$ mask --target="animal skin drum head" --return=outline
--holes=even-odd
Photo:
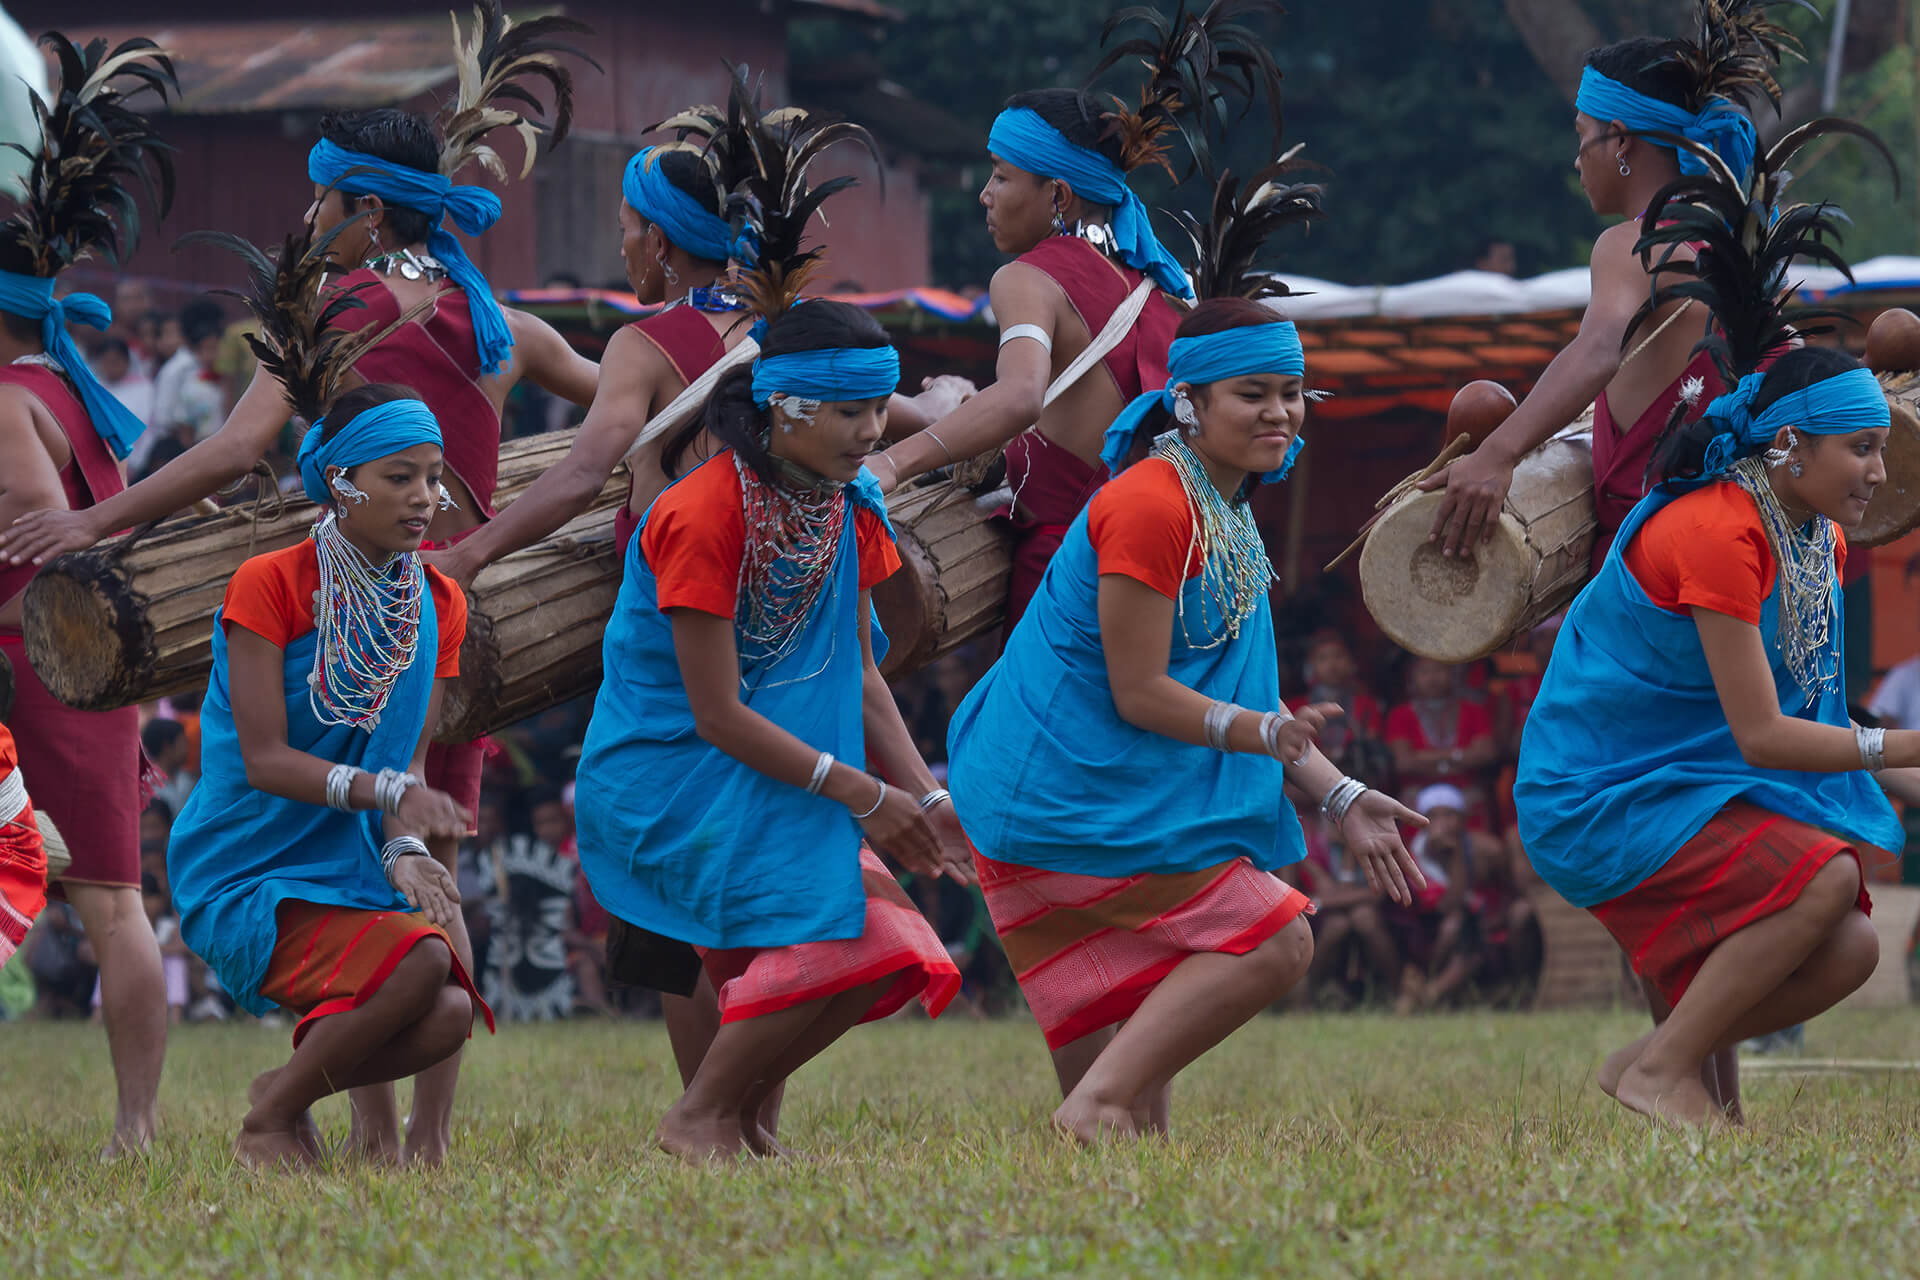
[[[1885,456],[1886,479],[1876,491],[1860,524],[1845,531],[1850,545],[1872,547],[1895,540],[1920,525],[1920,413],[1920,375],[1904,374],[1881,377],[1891,412],[1891,428]]]
[[[1477,545],[1471,557],[1448,557],[1428,537],[1445,494],[1436,490],[1402,500],[1388,510],[1373,529],[1361,554],[1360,575],[1366,607],[1393,641],[1412,652],[1441,661],[1466,662],[1496,651],[1508,641],[1527,602],[1520,586],[1532,577],[1535,558],[1526,546],[1524,528],[1505,511],[1491,541]]]

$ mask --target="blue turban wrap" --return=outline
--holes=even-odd
[[[67,327],[73,321],[104,331],[113,322],[109,304],[93,294],[73,293],[58,301],[53,298],[55,279],[0,271],[0,311],[40,321],[41,341],[46,353],[68,374],[93,426],[118,459],[125,459],[147,426],[101,384],[83,358]]]
[[[852,401],[890,395],[898,385],[900,374],[899,353],[890,345],[868,348],[829,348],[758,358],[753,363],[752,392],[755,403],[765,409],[775,393],[819,401]]]
[[[733,231],[726,220],[700,206],[698,202],[669,179],[660,162],[659,148],[645,147],[628,161],[621,186],[626,203],[661,229],[671,243],[698,258],[722,263],[735,255]]]
[[[1738,460],[1767,448],[1783,426],[1811,434],[1843,434],[1890,427],[1890,412],[1884,391],[1871,371],[1861,366],[1781,396],[1756,415],[1751,406],[1767,374],[1758,371],[1742,378],[1732,389],[1710,402],[1701,418],[1719,428],[1708,444],[1702,470],[1703,479],[1723,474]]]
[[[1757,132],[1751,119],[1741,107],[1726,98],[1715,97],[1698,113],[1640,93],[1613,80],[1589,66],[1584,70],[1576,98],[1576,109],[1599,122],[1619,121],[1632,131],[1661,131],[1676,134],[1707,146],[1724,161],[1743,185],[1748,180],[1758,147]],[[1688,151],[1676,150],[1682,174],[1706,174],[1707,164]]]
[[[1169,349],[1167,384],[1164,389],[1147,392],[1131,401],[1105,432],[1101,461],[1115,474],[1123,467],[1146,416],[1155,405],[1173,411],[1177,384],[1202,385],[1232,377],[1266,373],[1288,376],[1305,376],[1304,349],[1292,321],[1242,326],[1213,334],[1175,339]],[[1302,435],[1296,433],[1279,468],[1261,475],[1263,484],[1286,478],[1305,443]]]
[[[349,468],[398,453],[420,444],[442,445],[442,435],[436,419],[424,402],[412,398],[384,402],[353,417],[332,438],[323,440],[326,418],[316,419],[304,436],[297,456],[305,493],[310,499],[323,505],[337,501],[338,496],[328,489],[325,471],[330,467]]]

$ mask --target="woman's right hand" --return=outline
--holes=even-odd
[[[890,857],[911,872],[932,876],[940,874],[943,868],[940,842],[917,799],[905,790],[889,786],[877,809],[871,816],[859,820],[863,832],[876,850]]]
[[[401,800],[395,820],[414,834],[428,840],[443,837],[457,839],[463,838],[473,830],[473,817],[445,792],[423,785],[408,788]]]
[[[28,563],[42,564],[59,555],[82,550],[92,546],[104,536],[93,529],[87,511],[45,508],[24,513],[0,534],[0,558],[13,565]]]

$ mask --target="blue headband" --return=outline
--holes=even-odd
[[[635,154],[626,165],[621,191],[627,204],[651,222],[658,225],[671,243],[705,261],[725,262],[734,255],[734,236],[727,221],[701,207],[697,201],[670,181],[660,161],[660,149],[648,146]]]
[[[754,360],[752,380],[753,400],[759,406],[766,409],[774,393],[821,401],[852,401],[890,395],[898,385],[900,374],[899,354],[890,344],[871,348],[830,348],[790,353]]]
[[[326,419],[315,420],[303,438],[297,458],[305,492],[312,501],[325,505],[338,499],[327,487],[325,471],[329,467],[348,468],[383,458],[420,444],[442,445],[441,431],[432,411],[420,400],[402,399],[382,403],[355,416],[330,438],[322,442]]]
[[[1587,66],[1584,70],[1576,97],[1577,110],[1602,123],[1618,120],[1632,131],[1656,130],[1676,134],[1709,147],[1726,163],[1743,185],[1747,182],[1758,147],[1756,128],[1744,110],[1726,98],[1715,97],[1697,114],[1675,105],[1641,94]],[[1691,152],[1675,149],[1682,174],[1705,174],[1708,166]]]
[[[989,152],[1008,163],[1039,176],[1066,181],[1081,198],[1115,209],[1111,226],[1123,261],[1152,278],[1162,290],[1182,298],[1193,298],[1193,290],[1181,265],[1156,238],[1146,206],[1127,184],[1124,172],[1105,156],[1070,141],[1029,108],[1011,108],[998,115],[989,134]]]
[[[1751,405],[1767,374],[1755,372],[1741,379],[1733,389],[1712,401],[1701,416],[1720,428],[1707,447],[1701,477],[1722,475],[1736,461],[1765,449],[1784,426],[1809,434],[1843,434],[1890,427],[1890,412],[1885,393],[1872,372],[1861,366],[1781,396],[1756,416]]]
[[[323,137],[309,152],[309,177],[314,182],[352,194],[376,196],[396,206],[425,214],[434,225],[426,245],[429,253],[447,267],[449,277],[467,296],[482,373],[496,372],[504,363],[514,343],[504,316],[487,281],[456,238],[440,224],[448,217],[467,235],[480,235],[501,216],[500,198],[482,186],[454,185],[449,178],[340,147]]]
[[[56,279],[0,271],[0,311],[41,321],[41,341],[47,355],[57,362],[69,377],[97,434],[107,443],[117,459],[125,459],[147,426],[108,391],[91,370],[68,331],[69,321],[105,331],[113,320],[109,304],[93,294],[73,293],[57,301],[52,297]]]
[[[1146,415],[1157,405],[1171,412],[1176,402],[1174,387],[1182,382],[1194,387],[1232,377],[1268,373],[1290,376],[1305,376],[1304,349],[1292,321],[1243,326],[1207,335],[1175,339],[1169,348],[1167,385],[1163,390],[1147,392],[1131,401],[1105,432],[1101,461],[1116,475],[1124,465]],[[1296,433],[1279,468],[1261,475],[1263,484],[1285,479],[1304,444],[1304,437]]]

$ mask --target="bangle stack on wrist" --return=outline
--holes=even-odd
[[[1280,750],[1279,731],[1287,723],[1295,719],[1290,712],[1284,708],[1264,714],[1260,728],[1263,742],[1267,753],[1276,759],[1280,759]],[[1295,760],[1282,762],[1297,766],[1305,763],[1311,748],[1310,744]]]
[[[1856,742],[1863,768],[1871,773],[1877,773],[1885,768],[1885,728],[1867,728],[1856,725],[1854,729],[1856,737]]]
[[[919,801],[920,807],[923,812],[929,811],[940,803],[950,800],[950,792],[944,788],[937,788],[922,796]]]
[[[423,785],[422,779],[417,775],[384,768],[375,777],[376,808],[390,815],[396,815],[406,791],[413,787]]]
[[[1365,784],[1350,776],[1344,776],[1330,788],[1321,804],[1321,810],[1324,816],[1335,825],[1342,823],[1356,800],[1368,790]]]
[[[1216,700],[1209,707],[1204,718],[1204,731],[1207,745],[1214,750],[1224,752],[1229,751],[1229,735],[1233,724],[1242,710],[1238,705],[1222,700]]]
[[[326,805],[331,809],[344,812],[352,810],[350,795],[353,782],[363,771],[353,766],[345,764],[335,764],[328,772],[325,785]]]
[[[816,760],[811,777],[805,789],[808,796],[816,796],[820,794],[835,761],[835,757],[830,752],[822,751]]]
[[[392,884],[394,867],[401,857],[414,855],[429,856],[429,850],[425,842],[415,836],[403,835],[387,841],[380,852],[380,859],[383,872],[390,885]]]

